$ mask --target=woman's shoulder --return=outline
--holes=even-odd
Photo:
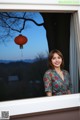
[[[50,69],[46,71],[44,75],[44,79],[46,77],[50,78],[49,77],[51,78],[53,75],[53,71],[54,70]]]
[[[65,74],[69,74],[69,72],[68,71],[63,69],[63,71]]]
[[[45,73],[46,74],[50,74],[54,71],[52,69],[48,69]]]

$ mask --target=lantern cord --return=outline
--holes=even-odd
[[[23,52],[21,48],[21,60],[23,60]]]

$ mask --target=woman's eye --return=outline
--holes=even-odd
[[[61,57],[56,58],[56,57],[51,58],[54,60],[55,59],[61,59]]]
[[[53,58],[53,60],[57,58],[53,57],[52,60]]]
[[[61,59],[61,57],[58,57],[58,59]]]

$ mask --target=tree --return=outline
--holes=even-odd
[[[36,12],[7,12],[0,12],[0,42],[3,41],[1,42],[8,41],[6,40],[10,37],[12,38],[14,34],[14,32],[16,32],[21,33],[25,28],[29,28],[28,27],[26,24],[27,21],[31,21],[38,26],[44,26],[44,27],[46,30],[46,34],[49,50],[50,52],[53,49],[58,49],[63,53],[65,61],[66,66],[67,70],[69,68],[68,64],[69,66],[69,49],[70,33],[70,18],[71,14],[69,13],[44,13],[40,12],[40,14],[43,18],[44,22],[40,23],[39,23],[33,19],[36,15]]]
[[[2,41],[6,41],[4,40],[9,39],[10,36],[12,38],[14,34],[12,33],[16,32],[20,33],[26,28],[27,28],[26,22],[29,21],[30,21],[37,25],[38,26],[42,26],[44,23],[45,22],[39,23],[33,19],[36,15],[37,14],[39,13],[25,12],[0,12],[0,43]]]

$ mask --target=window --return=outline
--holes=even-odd
[[[0,9],[4,11],[6,10],[4,9],[12,11],[15,10],[13,11],[17,10],[21,10],[19,11],[23,10],[30,11],[28,10],[37,11],[37,9],[40,13],[40,11],[43,12],[41,11],[46,12],[50,12],[48,13],[52,12],[50,13],[55,12],[53,13],[57,12],[66,13],[64,12],[69,13],[70,13],[74,16],[75,15],[76,17],[74,18],[78,18],[75,20],[77,20],[75,30],[76,38],[75,43],[76,41],[77,51],[80,51],[79,46],[79,41],[80,37],[79,32],[80,28],[79,27],[80,17],[80,13],[79,6],[74,6],[74,8],[71,4],[71,6],[62,5],[64,6],[60,5],[55,5],[51,3],[46,3],[46,4],[42,2],[41,4],[37,3],[37,6],[35,3],[33,4],[30,3],[25,5],[23,3],[22,5],[19,3],[15,4],[17,3],[13,4],[10,2],[9,5],[1,3],[0,5]],[[19,111],[14,113],[15,112],[11,111],[11,115],[19,114],[30,113],[31,113],[31,111],[24,111],[26,110],[21,111],[19,110],[19,106],[13,107],[17,110]],[[1,108],[2,110],[5,106],[5,109],[11,110],[11,106],[9,106],[8,107],[8,103],[10,105],[11,102],[11,104],[12,106],[13,101],[9,102],[6,102],[4,106],[3,105],[3,101],[1,104]],[[26,104],[26,102],[28,101],[28,102],[29,104],[26,105],[32,105],[31,104],[30,102],[32,102],[35,101],[35,102],[38,100],[33,99],[33,101],[32,100],[29,102],[30,101],[28,100],[26,101],[24,100],[20,101],[20,103],[19,105],[23,108],[25,105],[24,105],[23,107],[23,103]],[[80,74],[80,62],[79,64],[80,60],[79,62],[80,56],[80,52],[77,52],[78,62],[78,70]],[[41,103],[40,106],[41,104],[41,109],[38,109],[38,112],[42,110],[42,103],[44,104],[43,100],[44,101],[45,101],[44,97],[42,98],[37,98],[40,99],[41,99]],[[47,98],[46,96],[46,102],[50,101],[48,100],[53,101],[53,97],[51,98]],[[66,96],[65,98],[66,100],[70,98],[68,97],[72,97],[72,99],[74,95],[70,96]],[[79,101],[76,102],[74,101],[75,102],[70,105],[77,103],[76,106],[78,106],[78,103]],[[64,100],[63,96],[58,96],[63,100],[64,102]],[[36,110],[32,112],[36,112],[37,112],[37,108],[35,107]],[[48,109],[44,108],[44,110],[49,110],[52,108]],[[1,76],[0,79],[1,80],[4,78]],[[19,102],[19,101],[15,101],[16,103],[16,105],[17,105],[17,102],[19,103]],[[77,98],[79,97],[74,97],[74,99]],[[70,107],[68,104],[67,107]],[[55,99],[56,100],[58,97],[55,98]],[[64,105],[65,107],[67,106],[65,105]],[[79,76],[80,78],[80,75]],[[53,105],[53,102],[52,103]],[[7,108],[6,106],[7,105]]]

